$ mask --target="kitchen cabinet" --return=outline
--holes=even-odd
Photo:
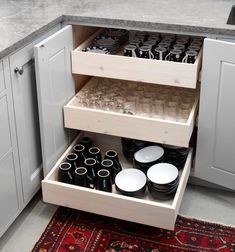
[[[8,58],[6,58],[0,61],[0,119],[1,123],[0,140],[0,189],[0,199],[2,203],[0,205],[0,211],[1,215],[0,220],[0,237],[14,220],[19,213],[22,207],[22,199],[21,186],[20,171],[18,155],[17,149],[16,134],[14,124],[14,113],[11,92],[9,63]]]
[[[2,235],[39,189],[41,185],[42,173],[42,165],[40,136],[36,89],[36,84],[34,63],[33,46],[37,43],[60,29],[60,24],[44,34],[30,44],[19,50],[8,57],[0,61],[0,119],[1,123],[0,140],[0,182],[1,186],[0,197],[1,202],[5,202],[0,207],[0,236]]]
[[[120,143],[115,145],[118,140],[114,136],[124,136],[128,137],[129,133],[125,131],[124,127],[120,127],[117,132],[107,131],[118,126],[114,122],[111,114],[100,114],[96,111],[88,116],[82,113],[78,116],[77,112],[81,112],[71,103],[74,99],[75,93],[89,81],[90,77],[86,75],[76,74],[72,79],[72,70],[70,58],[72,50],[76,48],[76,44],[80,45],[84,41],[96,30],[94,27],[77,27],[67,26],[55,34],[35,46],[35,59],[40,125],[42,146],[44,173],[45,177],[42,183],[43,198],[45,202],[51,203],[83,210],[114,217],[169,229],[173,229],[190,171],[192,159],[192,150],[189,154],[185,166],[180,175],[180,182],[175,196],[167,202],[155,201],[148,196],[143,199],[137,199],[121,195],[114,192],[108,193],[90,189],[62,183],[58,181],[58,164],[64,160],[67,153],[71,150],[73,145],[77,140],[71,143],[69,139],[67,129],[63,128],[66,122],[75,122],[75,126],[67,126],[70,128],[81,130],[85,130],[86,126],[90,125],[89,131],[100,133],[92,137],[97,142],[99,146],[111,146],[118,149],[121,155]],[[182,135],[188,130],[193,128],[197,107],[197,98],[189,117],[190,123],[183,124]],[[173,131],[177,132],[179,125],[170,121],[158,120],[148,120],[154,130],[154,125],[161,125],[162,121],[165,126],[169,124]],[[142,121],[135,131],[135,136],[141,136],[141,138],[147,140],[142,133],[147,119],[143,117]],[[135,127],[139,119],[134,117],[128,118],[130,129]],[[162,141],[169,144],[174,142],[173,132],[168,138],[163,137]],[[188,146],[192,130],[188,131],[184,144]],[[107,135],[115,135],[107,140],[104,144],[102,140],[106,139]],[[66,116],[66,110],[75,113],[70,116]],[[124,168],[132,165],[124,163]],[[132,209],[138,209],[134,215]],[[74,34],[78,34],[76,39],[74,39]],[[172,85],[179,85],[173,82]],[[105,117],[105,121],[101,120]],[[108,122],[107,126],[104,122]],[[163,134],[167,135],[167,131]]]
[[[204,43],[204,49],[202,75],[202,79],[198,128],[198,134],[195,169],[195,176],[222,186],[235,190],[235,172],[234,159],[235,125],[235,119],[232,115],[235,108],[235,101],[234,97],[235,89],[234,83],[235,75],[235,44],[233,43],[210,39],[206,39]]]

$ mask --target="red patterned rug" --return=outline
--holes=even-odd
[[[82,252],[80,251],[89,252],[161,252],[208,251],[213,251],[230,252],[235,251],[235,228],[228,227],[179,216],[177,219],[174,232],[133,223],[75,210],[60,207],[56,212],[39,240],[35,245],[32,251],[35,252]]]

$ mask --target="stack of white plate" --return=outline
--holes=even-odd
[[[168,199],[174,195],[177,189],[179,180],[179,173],[178,169],[174,165],[167,163],[159,163],[150,167],[147,172],[148,185],[148,189],[152,196],[157,198],[164,199]]]

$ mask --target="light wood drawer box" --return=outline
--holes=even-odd
[[[85,52],[81,51],[86,47],[90,45],[92,40],[100,33],[100,30],[76,48],[72,53],[72,73],[95,76],[128,80],[166,85],[170,85],[179,87],[196,88],[199,73],[201,68],[202,56],[202,49],[200,52],[194,64],[180,63],[166,61],[162,61],[150,59],[136,58],[127,57],[120,55],[113,55]]]
[[[187,160],[184,167],[181,172],[178,189],[173,199],[166,201],[154,200],[147,191],[144,198],[135,198],[126,196],[116,193],[114,186],[112,194],[96,190],[58,182],[58,176],[57,174],[58,166],[65,158],[66,154],[70,152],[74,144],[77,140],[76,139],[57,162],[49,173],[42,182],[43,199],[45,202],[81,210],[130,221],[148,225],[173,230],[176,218],[181,204],[191,167],[192,155],[192,151],[189,152]],[[103,152],[111,148],[117,150],[123,168],[132,168],[131,164],[127,162],[121,154],[120,138],[104,135],[92,134],[91,136],[97,146],[99,146]]]
[[[98,109],[89,108],[80,106],[79,101],[79,93],[71,99],[71,100],[64,108],[64,126],[67,128],[77,129],[87,131],[111,135],[150,141],[155,142],[174,145],[178,146],[187,147],[189,143],[194,127],[195,119],[197,114],[199,95],[195,90],[187,90],[194,92],[195,96],[193,96],[191,109],[188,113],[188,117],[185,122],[177,121],[177,118],[168,119],[160,118],[160,119],[147,116],[133,115]],[[92,78],[87,84],[88,87],[92,82]],[[93,78],[93,79],[97,79],[97,77]]]

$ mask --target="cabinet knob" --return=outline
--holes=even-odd
[[[22,75],[24,71],[24,68],[21,66],[22,67],[16,67],[14,71],[16,73],[20,73],[18,74]]]

